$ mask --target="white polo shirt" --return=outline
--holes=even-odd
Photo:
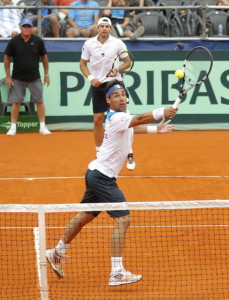
[[[99,152],[96,160],[92,161],[89,165],[89,169],[92,170],[96,169],[105,175],[111,178],[117,178],[119,173],[122,169],[123,165],[127,158],[127,156],[132,145],[133,137],[133,128],[129,128],[129,124],[134,116],[124,112],[117,112],[110,110],[107,116],[105,124],[105,130],[103,142]]]
[[[99,79],[107,75],[112,66],[114,58],[123,51],[127,49],[126,45],[119,39],[110,35],[108,39],[105,43],[98,42],[98,35],[90,39],[85,42],[83,46],[82,51],[81,58],[85,60],[90,61],[91,74],[95,76],[95,78]],[[114,78],[109,77],[104,80],[104,82],[113,80]],[[122,80],[121,75],[117,75],[114,79]],[[119,59],[118,58],[115,65],[116,69],[119,65]],[[125,57],[129,54],[124,53],[121,58]]]

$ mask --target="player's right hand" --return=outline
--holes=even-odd
[[[91,85],[95,87],[98,87],[104,83],[102,82],[95,78],[96,79],[94,79],[91,81]]]
[[[175,109],[172,107],[166,107],[164,110],[164,117],[173,118],[176,114],[178,110],[177,108]]]

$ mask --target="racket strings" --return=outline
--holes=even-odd
[[[203,50],[198,50],[200,51],[194,51],[186,61],[186,63],[184,67],[185,76],[184,80],[186,85],[191,86],[195,85],[199,82],[205,79],[208,74],[209,70],[211,66],[211,60],[207,52]]]

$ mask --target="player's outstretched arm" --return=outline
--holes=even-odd
[[[164,107],[153,110],[153,111],[134,116],[129,126],[130,127],[134,127],[139,125],[151,123],[157,120],[159,120],[165,117],[172,118],[174,117],[177,111],[178,110],[171,107],[162,108]]]
[[[157,133],[160,134],[172,132],[175,128],[175,125],[169,124],[171,121],[171,119],[170,119],[167,121],[166,122],[164,117],[161,122],[156,126],[157,125],[151,126],[147,126],[143,125],[135,126],[134,129],[134,133],[137,134],[153,133]]]

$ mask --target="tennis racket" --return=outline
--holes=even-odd
[[[123,76],[132,70],[132,69],[134,65],[134,58],[131,52],[126,50],[123,51],[114,58],[112,63],[111,68],[107,74],[105,74],[107,75],[103,77],[98,81],[102,82],[107,78],[108,78],[113,71],[114,73],[116,68],[117,69],[119,65],[119,58],[125,53],[127,53],[129,56],[131,61],[131,65],[130,65],[129,69],[127,69],[122,72],[121,71],[121,76]]]
[[[204,82],[206,80],[207,80],[211,71],[213,63],[213,58],[211,52],[205,47],[201,46],[197,46],[190,51],[186,57],[183,64],[183,69],[184,75],[180,92],[180,94],[173,104],[173,108],[176,109],[182,100],[184,96],[188,91]]]

